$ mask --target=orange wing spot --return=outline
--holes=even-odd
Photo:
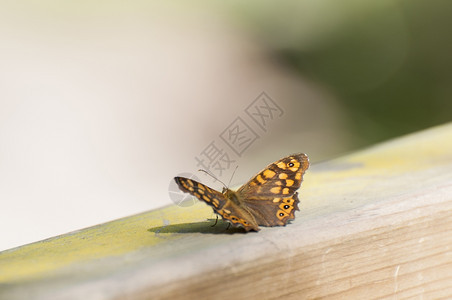
[[[288,178],[288,175],[285,173],[281,173],[280,175],[279,173],[279,177],[278,175],[279,179],[282,179],[283,180]]]
[[[198,189],[198,193],[203,194],[206,192],[202,189]]]
[[[300,166],[300,161],[299,161],[295,159],[294,158],[291,162],[295,165],[292,167],[299,168]]]
[[[231,214],[231,211],[227,209],[222,210],[227,214]]]
[[[282,210],[278,210],[276,215],[279,220],[281,220],[288,216],[289,214]]]
[[[283,194],[285,195],[289,194],[289,188],[284,188],[282,191]]]
[[[189,185],[194,186],[194,185],[193,181],[187,179],[186,181]]]
[[[199,199],[201,199],[201,195],[195,192],[192,194]]]
[[[284,203],[289,205],[293,205],[294,201],[294,199],[292,198],[287,198],[283,200]]]
[[[274,187],[270,189],[270,192],[275,194],[279,194],[281,190],[281,187],[277,186],[279,187]]]
[[[213,205],[216,207],[220,206],[219,205],[219,201],[218,200],[214,198],[213,201]]]
[[[282,162],[278,162],[280,163],[277,163],[277,165],[280,169],[284,169],[285,170],[287,168],[286,163]]]
[[[234,223],[239,223],[240,221],[237,217],[233,216],[231,216],[230,220]]]
[[[211,202],[211,199],[208,197],[204,195],[203,194],[202,199],[205,200],[207,202]]]
[[[250,186],[255,186],[258,184],[256,182],[252,181],[251,183],[250,181]]]
[[[298,172],[295,177],[295,178],[297,181],[301,180],[302,174],[302,172]]]
[[[280,181],[278,181],[274,183],[277,185],[280,186],[282,185],[282,182]]]
[[[181,180],[180,182],[182,185],[184,187],[188,189],[188,186],[186,181]]]
[[[275,203],[282,201],[281,200],[281,198],[274,198],[273,201]]]
[[[292,158],[288,164],[287,162],[287,167],[290,171],[295,172],[299,169],[300,165],[300,162],[297,160],[293,158]]]
[[[276,173],[273,171],[269,169],[268,169],[263,172],[264,178],[265,176],[268,180],[269,179],[274,177]]]
[[[257,181],[262,184],[266,182],[266,180],[264,180],[260,174],[256,177],[256,179]]]
[[[287,204],[281,203],[279,206],[280,209],[287,213],[290,213],[291,210],[293,210],[293,206],[291,206]]]
[[[294,181],[289,179],[287,179],[286,182],[286,186],[289,187],[293,185],[294,183]]]

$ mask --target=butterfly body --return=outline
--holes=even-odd
[[[288,221],[295,218],[295,211],[299,210],[298,205],[299,202],[297,190],[300,186],[305,172],[309,166],[309,161],[307,155],[300,153],[291,155],[269,165],[236,191],[230,189],[224,188],[221,193],[196,181],[182,177],[175,177],[175,180],[181,190],[195,196],[200,200],[205,202],[213,208],[214,212],[220,215],[224,220],[229,222],[234,226],[242,226],[247,231],[253,230],[258,231],[260,226],[285,226]]]

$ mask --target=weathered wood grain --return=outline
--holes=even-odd
[[[186,208],[173,206],[100,225],[0,253],[0,299],[7,299],[231,299],[314,299],[318,298],[337,299],[429,299],[452,298],[452,123],[401,138],[321,164],[313,165],[307,172],[300,192],[301,210],[292,224],[281,228],[263,228],[260,232],[244,234],[241,230],[225,230],[226,225],[220,222],[216,227],[209,227],[214,222],[205,220],[214,217],[209,207],[202,203]]]

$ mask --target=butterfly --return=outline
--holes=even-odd
[[[259,225],[271,227],[274,226],[285,226],[288,221],[295,218],[295,211],[300,209],[298,207],[299,200],[297,191],[301,184],[305,172],[309,166],[309,160],[307,155],[302,153],[298,153],[283,158],[269,165],[253,177],[236,191],[224,187],[221,193],[199,182],[183,177],[174,177],[175,180],[181,190],[194,196],[200,200],[205,202],[212,207],[215,213],[221,216],[223,220],[230,222],[234,227],[242,226],[247,232],[251,230],[260,231]]]

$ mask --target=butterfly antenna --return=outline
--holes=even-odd
[[[234,170],[229,181],[228,186],[229,187],[231,183],[232,179],[235,174],[236,171],[238,167],[238,165],[237,165]]]
[[[205,173],[212,177],[214,179],[218,181],[223,184],[226,189],[227,189],[227,187],[224,183],[209,172],[205,170],[201,169],[197,170]]]

